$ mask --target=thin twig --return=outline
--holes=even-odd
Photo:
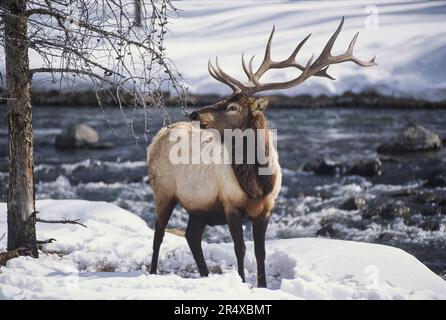
[[[52,238],[45,240],[37,240],[37,244],[40,245],[54,243],[52,242],[57,241],[56,239]]]
[[[82,226],[86,228],[87,228],[87,226],[79,222],[81,220],[77,219],[75,220],[71,220],[64,218],[62,219],[64,220],[49,220],[38,218],[36,220],[37,222],[55,224],[73,224]]]

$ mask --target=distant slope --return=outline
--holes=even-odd
[[[170,28],[171,32],[167,43],[168,53],[187,78],[194,93],[225,93],[227,89],[209,76],[207,70],[207,61],[212,57],[219,56],[221,66],[232,75],[245,79],[241,66],[241,52],[247,55],[256,54],[254,66],[261,61],[267,38],[274,23],[276,28],[272,51],[273,60],[284,58],[291,53],[297,43],[311,31],[312,35],[302,50],[299,61],[304,64],[313,52],[318,55],[343,15],[346,19],[344,28],[335,46],[335,53],[341,53],[346,49],[355,32],[359,31],[360,35],[355,47],[357,56],[366,60],[377,55],[378,66],[373,68],[362,68],[350,63],[332,66],[330,72],[338,80],[311,79],[299,87],[283,92],[289,95],[308,93],[313,95],[322,94],[340,94],[349,90],[356,92],[373,89],[385,95],[405,96],[433,100],[446,99],[446,33],[445,29],[446,3],[441,1],[358,1],[255,1],[251,0],[235,1],[187,0],[175,1],[175,5],[183,10]],[[291,78],[294,72],[275,71],[268,79],[278,81]],[[379,23],[376,30],[369,12],[378,9]],[[373,3],[374,7],[366,7]]]
[[[238,0],[185,0],[173,2],[181,10],[178,18],[170,20],[168,36],[166,42],[168,55],[175,63],[188,82],[191,92],[195,94],[225,94],[229,90],[215,80],[208,74],[207,65],[209,58],[219,56],[221,65],[229,74],[245,80],[241,65],[241,52],[248,57],[255,53],[254,67],[258,66],[262,58],[267,38],[274,24],[276,28],[272,51],[272,59],[283,59],[289,55],[300,40],[308,34],[313,33],[299,55],[299,61],[304,65],[313,53],[318,55],[344,15],[346,19],[344,28],[335,46],[334,54],[344,52],[355,33],[360,32],[355,52],[359,58],[368,59],[376,55],[377,67],[362,68],[352,63],[346,63],[330,67],[330,74],[336,77],[336,82],[325,79],[310,79],[299,87],[282,91],[285,95],[309,94],[314,96],[322,94],[331,95],[340,95],[347,91],[360,92],[372,90],[384,95],[422,99],[434,101],[446,100],[446,33],[445,29],[446,13],[446,1],[410,1],[388,0],[361,1],[288,1]],[[52,85],[48,75],[35,75],[33,85],[36,90],[60,89],[58,81]],[[293,69],[286,72],[277,70],[266,75],[265,80],[283,81],[294,76]],[[39,58],[31,51],[30,56],[32,68],[40,65]],[[84,90],[90,88],[89,84],[79,81],[75,89]]]

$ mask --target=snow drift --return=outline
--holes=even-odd
[[[108,203],[77,200],[39,200],[36,207],[42,218],[51,219],[59,218],[80,219],[88,228],[71,225],[59,225],[37,224],[38,239],[56,238],[57,242],[47,245],[39,259],[20,257],[9,261],[0,271],[0,298],[5,299],[225,299],[446,299],[446,282],[432,272],[415,258],[402,250],[387,246],[346,241],[306,238],[269,241],[267,245],[267,277],[269,289],[255,288],[255,259],[251,242],[247,243],[246,269],[247,273],[247,284],[242,283],[235,269],[236,261],[232,244],[204,244],[204,252],[212,274],[209,278],[199,278],[194,262],[184,238],[168,233],[162,246],[159,267],[161,275],[149,275],[146,270],[150,262],[153,232],[142,219],[127,211]],[[6,232],[6,204],[2,203],[0,207],[0,235]],[[6,250],[6,239],[0,241],[0,250]]]

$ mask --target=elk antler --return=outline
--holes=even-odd
[[[306,36],[287,59],[280,61],[272,61],[271,56],[271,44],[275,29],[274,26],[269,37],[265,51],[264,58],[260,66],[256,72],[253,72],[252,63],[254,56],[250,59],[247,65],[242,53],[242,63],[243,69],[248,78],[249,82],[246,86],[241,82],[230,76],[221,69],[218,63],[218,58],[216,58],[216,67],[213,66],[210,59],[208,65],[209,74],[217,80],[227,85],[233,89],[234,93],[243,93],[249,95],[262,91],[291,88],[300,84],[312,76],[324,77],[332,80],[336,79],[326,73],[329,65],[350,61],[364,67],[376,66],[375,57],[369,61],[363,61],[353,56],[353,49],[359,33],[355,34],[346,52],[336,56],[332,56],[331,51],[333,46],[343,26],[344,20],[343,16],[338,27],[323,49],[319,57],[313,62],[314,54],[304,67],[296,62],[296,56],[302,47],[311,35]],[[290,67],[297,68],[302,72],[297,78],[285,82],[275,83],[259,83],[260,78],[270,69],[282,69]]]

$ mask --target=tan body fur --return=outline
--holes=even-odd
[[[263,215],[269,215],[281,186],[281,173],[276,150],[271,148],[270,160],[275,176],[274,187],[271,193],[260,199],[250,199],[240,186],[230,164],[172,164],[169,160],[169,152],[176,141],[168,141],[172,130],[184,130],[185,134],[191,135],[194,126],[189,122],[179,122],[159,131],[148,148],[148,160],[149,180],[153,190],[156,206],[162,208],[166,203],[179,202],[190,214],[199,215],[207,215],[211,212],[215,214],[230,214],[235,211],[240,211],[246,216],[253,218]],[[222,143],[212,140],[207,143]]]

